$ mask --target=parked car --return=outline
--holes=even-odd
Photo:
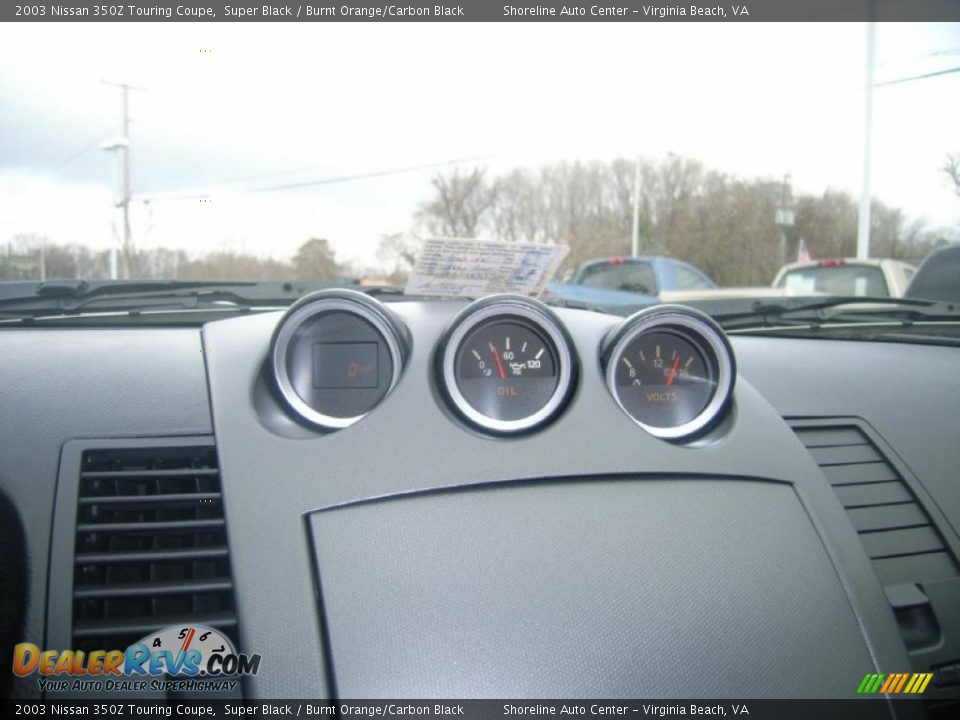
[[[939,248],[930,253],[919,266],[906,291],[905,296],[911,298],[952,302],[960,301],[960,243]]]
[[[637,257],[613,257],[591,260],[581,265],[569,283],[549,283],[545,296],[550,299],[576,303],[611,306],[655,304],[664,300],[663,294],[672,291],[707,291],[716,289],[718,285],[694,265],[673,258],[656,256],[641,256]]]
[[[863,297],[903,297],[916,268],[900,260],[841,258],[790,263],[782,267],[772,283],[773,287],[792,291],[796,294],[822,294]]]
[[[648,256],[632,258],[615,257],[592,260],[582,265],[568,283],[551,283],[544,294],[545,298],[563,302],[601,307],[643,306],[659,303],[687,303],[707,300],[751,298],[769,298],[812,293],[797,292],[790,288],[756,287],[719,287],[703,272],[691,264],[669,257]]]
[[[716,283],[700,270],[691,264],[669,257],[642,256],[638,257],[616,257],[593,260],[582,264],[571,282],[578,285],[611,289],[651,295],[655,295],[664,290],[695,290],[717,288]]]

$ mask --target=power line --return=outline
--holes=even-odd
[[[493,156],[479,156],[422,165],[412,166],[390,170],[369,172],[360,174],[342,176],[282,185],[271,186],[254,189],[250,192],[271,192],[320,185],[329,184],[401,174],[434,168],[486,160]]]
[[[312,165],[294,170],[280,170],[264,173],[253,174],[224,180],[213,181],[212,186],[254,182],[270,179],[281,178],[287,176],[301,175],[305,173],[318,170],[315,165]]]
[[[874,87],[886,86],[904,83],[953,73],[960,72],[960,66],[955,67],[918,75],[886,81],[874,84]]]
[[[44,172],[45,175],[52,175],[90,150],[98,146],[98,144],[104,141],[117,131],[117,127],[110,128],[110,130],[89,143],[84,145],[77,150],[72,152],[62,160],[58,162],[50,169]],[[44,140],[32,147],[35,149],[48,142],[45,138]],[[19,157],[24,157],[25,153]]]
[[[88,144],[73,152],[64,159],[56,164],[53,168],[41,173],[39,176],[42,179],[51,177],[64,167],[72,162],[85,153],[94,148],[111,136],[115,132],[117,128],[112,128],[111,130]],[[29,179],[24,179],[18,186],[14,188],[14,192],[19,192],[29,185]]]
[[[423,170],[488,160],[495,156],[488,155],[463,158],[386,170],[331,177],[279,185],[236,189],[231,192],[248,193],[274,192],[374,178],[403,174]],[[196,199],[210,197],[210,192],[196,191],[182,194],[149,196],[140,198],[146,201],[190,199]]]
[[[55,173],[78,158],[85,153],[98,146],[116,132],[117,127],[113,127],[109,131],[78,150],[53,167],[49,172],[51,174]]]

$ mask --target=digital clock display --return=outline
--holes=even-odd
[[[325,389],[377,388],[379,383],[379,350],[377,342],[327,342],[313,344],[313,384],[315,388]]]

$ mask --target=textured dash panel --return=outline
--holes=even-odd
[[[872,666],[848,600],[820,541],[790,486],[769,483],[726,481],[596,479],[422,495],[324,511],[310,516],[339,697],[761,697],[850,696],[849,668]]]

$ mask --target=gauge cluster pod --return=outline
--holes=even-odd
[[[522,434],[543,426],[557,416],[565,407],[576,384],[578,367],[572,343],[562,323],[543,303],[528,297],[517,295],[494,295],[474,302],[457,315],[445,333],[437,350],[436,361],[440,387],[452,410],[468,424],[486,433],[503,436]]]
[[[291,306],[278,324],[271,341],[270,364],[272,378],[278,395],[290,413],[303,423],[327,431],[343,429],[358,421],[381,402],[399,381],[408,353],[408,333],[400,320],[379,301],[363,293],[345,289],[330,289],[310,294]]]
[[[612,331],[604,343],[601,355],[607,387],[617,404],[635,423],[654,436],[675,441],[693,438],[709,430],[724,414],[732,396],[736,374],[734,353],[722,329],[707,315],[688,307],[676,305],[659,305],[641,311],[627,318]]]

